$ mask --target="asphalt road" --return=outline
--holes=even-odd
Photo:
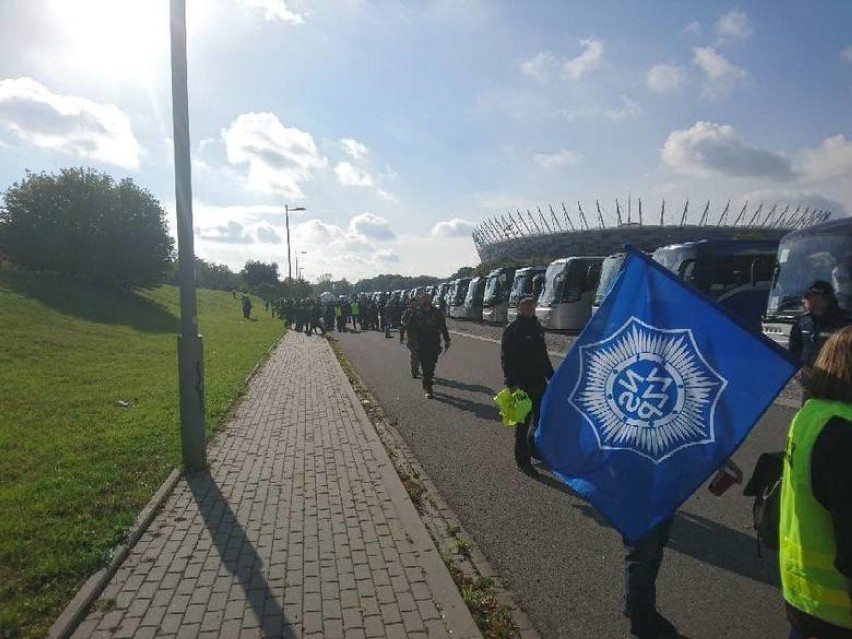
[[[509,587],[543,637],[602,638],[627,636],[627,624],[621,613],[622,549],[620,537],[587,503],[569,494],[563,484],[545,472],[538,481],[516,471],[512,452],[513,432],[500,423],[491,398],[502,385],[498,344],[454,335],[452,347],[438,362],[434,400],[424,399],[419,380],[410,378],[407,350],[379,332],[334,334],[355,369],[372,390],[436,486],[495,569],[507,577]],[[689,639],[750,639],[783,637],[788,631],[778,584],[776,556],[767,552],[759,559],[751,529],[751,501],[736,487],[716,498],[703,487],[680,509],[658,580],[658,607]],[[734,457],[748,476],[759,453],[782,449],[792,410],[773,405]]]

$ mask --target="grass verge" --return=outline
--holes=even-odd
[[[124,539],[136,516],[181,458],[177,378],[176,336],[179,331],[178,289],[168,286],[134,294],[110,294],[81,283],[19,271],[0,271],[0,324],[4,327],[0,348],[0,479],[0,637],[41,637],[87,577],[107,562],[112,548]],[[204,339],[206,420],[208,437],[212,435],[243,388],[246,378],[284,331],[281,323],[262,312],[262,304],[255,303],[257,321],[246,321],[241,317],[240,301],[228,293],[198,290],[199,327]]]
[[[463,599],[483,636],[487,639],[516,639],[519,635],[519,629],[513,618],[512,607],[506,603],[507,596],[501,583],[495,578],[482,576],[474,565],[472,545],[465,538],[459,526],[446,523],[418,469],[411,462],[407,453],[391,434],[390,420],[377,400],[355,371],[334,338],[329,337],[330,344],[344,372],[376,430],[391,461],[414,505],[422,517]]]

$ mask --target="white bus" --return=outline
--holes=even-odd
[[[591,306],[599,278],[603,257],[569,257],[555,260],[548,266],[545,276],[545,283],[536,308],[536,315],[544,328],[552,330],[579,331],[584,327],[591,314]]]
[[[517,307],[519,300],[530,295],[537,302],[544,285],[546,269],[546,266],[532,266],[521,268],[516,270],[512,288],[508,298],[507,322],[513,321],[517,315]]]
[[[512,287],[514,275],[516,270],[514,267],[497,268],[490,272],[486,279],[483,303],[482,320],[485,322],[503,325],[507,323],[509,298],[509,294]]]
[[[471,278],[461,278],[452,282],[446,298],[448,311],[448,316],[452,318],[462,318],[464,314],[464,304]]]
[[[602,263],[600,276],[592,303],[591,314],[594,315],[597,311],[606,295],[611,289],[616,277],[620,270],[625,258],[626,254],[622,252],[611,255],[604,259]]]
[[[813,280],[823,280],[832,284],[839,306],[848,312],[852,312],[852,218],[842,218],[792,232],[782,238],[778,247],[777,264],[773,275],[767,304],[762,324],[762,332],[787,349],[792,325],[804,311],[802,300],[804,291]]]

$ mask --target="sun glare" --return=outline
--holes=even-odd
[[[169,37],[169,5],[167,0],[54,0],[51,7],[54,19],[60,24],[68,39],[68,61],[78,67],[81,71],[105,76],[114,79],[143,79],[152,73],[154,65],[168,57]]]

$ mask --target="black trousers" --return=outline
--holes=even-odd
[[[434,374],[438,357],[440,353],[439,349],[428,348],[424,349],[421,344],[419,352],[420,358],[420,364],[422,371],[422,387],[427,392],[432,392]]]
[[[527,393],[532,402],[532,409],[523,423],[515,427],[515,439],[514,452],[516,464],[521,465],[527,465],[531,463],[531,457],[534,450],[534,445],[532,438],[539,419],[541,402],[546,387],[546,383],[543,379],[541,384],[528,383],[518,386]]]

